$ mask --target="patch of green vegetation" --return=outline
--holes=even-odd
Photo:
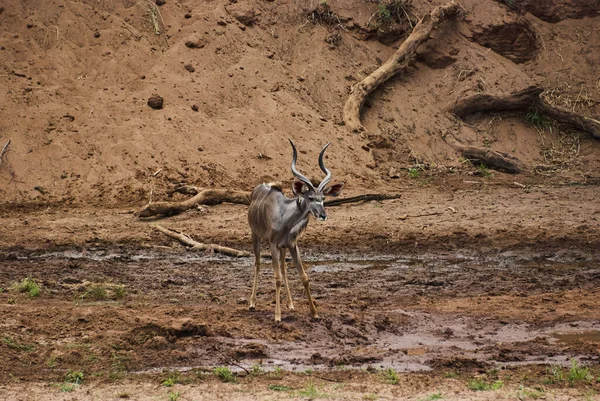
[[[298,391],[298,395],[311,399],[322,398],[327,396],[327,394],[323,392],[321,392],[319,388],[317,388],[311,380],[306,387],[302,390]]]
[[[387,383],[395,385],[399,383],[399,378],[396,371],[392,368],[387,368],[389,369],[385,369],[380,372],[382,376],[384,381]]]
[[[545,385],[546,384],[552,384],[559,383],[564,381],[564,375],[562,367],[558,365],[553,365],[548,368],[548,372],[550,375],[550,377],[543,381]]]
[[[289,391],[290,389],[290,387],[283,385],[272,384],[268,386],[269,389],[273,391]]]
[[[262,369],[262,365],[258,363],[256,363],[252,365],[250,369],[250,374],[254,376],[256,376],[264,374],[264,370]]]
[[[504,384],[502,380],[497,380],[491,384],[490,384],[483,380],[479,379],[473,379],[475,380],[471,380],[468,384],[468,388],[473,391],[482,391],[497,390],[503,387]]]
[[[374,401],[378,399],[380,397],[376,394],[370,393],[372,394],[369,394],[363,395],[362,399],[368,401]]]
[[[59,389],[63,392],[71,392],[75,390],[77,386],[81,384],[84,380],[84,373],[80,371],[68,370],[64,377],[63,384],[62,382]]]
[[[168,393],[168,400],[171,401],[177,401],[181,395],[180,392],[174,392],[172,391]]]
[[[527,388],[522,386],[521,385],[517,394],[519,400],[534,399],[546,398],[543,389],[537,389]]]
[[[126,293],[126,289],[125,285],[121,284],[122,285],[118,285],[114,286],[113,291],[116,299],[121,299],[125,297]]]
[[[172,387],[172,386],[181,382],[180,373],[178,372],[171,372],[168,376],[162,383],[164,386],[168,387]]]
[[[232,383],[236,381],[235,375],[233,373],[228,367],[215,367],[213,371],[214,374],[223,382],[225,382]]]
[[[485,178],[490,178],[492,175],[489,169],[484,163],[480,163],[477,168],[477,174]]]
[[[40,292],[40,287],[38,283],[30,277],[28,277],[23,279],[20,283],[14,283],[11,287],[12,289],[17,291],[20,293],[27,293],[32,298],[39,296]]]
[[[593,378],[591,377],[588,367],[580,366],[577,360],[571,358],[571,366],[569,370],[567,378],[568,382],[572,385],[578,382],[583,381],[589,381]]]
[[[421,170],[419,168],[415,167],[410,167],[412,168],[408,168],[409,176],[412,179],[416,179],[420,177]]]
[[[429,395],[425,398],[424,398],[420,401],[430,401],[443,399],[445,398],[440,392]]]
[[[444,374],[444,376],[445,378],[454,379],[459,377],[459,374],[457,372],[453,371],[449,371]]]
[[[309,376],[313,374],[314,370],[311,368],[306,369],[303,373],[304,373],[304,374]]]
[[[271,372],[270,376],[276,378],[281,378],[283,375],[283,371],[281,367],[280,366],[276,366],[272,372]]]
[[[106,300],[108,296],[107,290],[106,290],[105,286],[104,286],[100,284],[93,284],[87,291],[83,293],[80,297],[81,300],[86,299],[96,300],[97,301]]]
[[[131,394],[128,392],[121,392],[117,394],[117,398],[122,399],[127,399],[131,398]]]
[[[537,128],[541,130],[546,130],[544,129],[552,127],[552,122],[550,119],[534,110],[527,113],[525,117],[526,121],[533,125]]]
[[[28,352],[34,350],[34,347],[29,345],[22,344],[13,338],[8,336],[6,336],[2,338],[2,342],[7,346],[12,349],[14,350]]]

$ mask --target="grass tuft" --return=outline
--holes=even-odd
[[[399,378],[396,371],[392,368],[387,368],[389,369],[382,370],[381,373],[383,380],[387,383],[395,385],[399,383]]]
[[[234,373],[227,367],[215,367],[213,371],[213,372],[222,382],[231,383],[235,382],[236,380]]]
[[[23,279],[20,283],[14,283],[11,288],[21,293],[27,293],[32,298],[39,296],[40,292],[40,287],[38,283],[30,277],[28,277]]]

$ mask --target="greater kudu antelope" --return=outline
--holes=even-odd
[[[318,314],[310,293],[308,276],[304,270],[297,245],[297,240],[307,226],[310,214],[321,220],[326,220],[327,216],[324,208],[323,201],[325,196],[338,196],[345,184],[341,183],[326,187],[331,179],[331,173],[325,166],[323,160],[324,153],[330,143],[324,146],[319,156],[319,166],[326,176],[316,189],[310,180],[296,170],[297,152],[293,142],[289,139],[293,152],[291,167],[292,173],[300,181],[294,181],[292,189],[296,198],[290,199],[284,195],[280,186],[273,184],[262,184],[256,187],[252,193],[248,216],[255,258],[255,268],[254,279],[249,309],[254,311],[255,307],[260,265],[261,240],[268,240],[272,256],[272,263],[275,275],[276,293],[275,322],[281,322],[280,292],[282,284],[286,285],[287,305],[290,310],[294,308],[287,277],[285,259],[286,248],[290,251],[293,262],[298,271],[308,299],[310,311],[312,318],[318,318]]]

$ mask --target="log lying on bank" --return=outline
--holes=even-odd
[[[410,35],[401,45],[395,53],[382,65],[363,80],[354,86],[343,110],[343,119],[346,126],[353,132],[359,132],[364,130],[360,117],[361,109],[368,95],[376,89],[381,84],[389,79],[408,65],[408,62],[422,43],[428,40],[433,29],[443,22],[455,16],[459,13],[460,7],[455,1],[451,1],[443,6],[436,7],[430,14],[424,16],[417,24]]]
[[[199,205],[213,205],[220,204],[225,202],[230,203],[247,205],[250,203],[251,191],[239,191],[223,189],[204,189],[191,198],[180,202],[157,202],[146,205],[137,215],[141,218],[173,216],[184,212]],[[359,196],[337,199],[331,199],[324,202],[324,205],[332,207],[350,203],[396,199],[400,197],[399,193],[395,195],[373,194],[364,194]],[[190,188],[186,186],[186,191]],[[171,192],[179,192],[175,190]]]
[[[213,205],[225,202],[237,204],[242,204],[249,205],[251,192],[247,191],[239,191],[223,189],[206,189],[199,192],[192,198],[178,202],[157,202],[146,205],[138,214],[139,217],[146,218],[156,216],[170,216],[179,214],[189,209],[201,204],[208,205]]]
[[[483,148],[463,145],[456,142],[457,143],[450,144],[461,153],[464,158],[476,163],[479,162],[492,169],[514,174],[518,174],[522,172],[525,167],[521,161],[514,157],[506,153],[495,151],[488,148]]]
[[[234,249],[215,244],[205,244],[197,242],[187,235],[183,233],[165,228],[159,225],[153,225],[154,228],[168,236],[177,240],[190,248],[187,248],[194,251],[209,251],[235,257],[245,257],[249,256],[249,252]]]
[[[505,97],[494,96],[486,94],[477,94],[458,101],[451,106],[445,109],[463,119],[470,114],[481,112],[522,110],[524,113],[533,110],[554,120],[561,124],[567,125],[589,134],[595,138],[600,140],[600,121],[596,119],[584,116],[561,108],[550,104],[539,96],[543,93],[544,89],[536,86],[531,86],[523,90],[514,93]]]

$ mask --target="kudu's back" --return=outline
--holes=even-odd
[[[273,216],[276,215],[277,202],[277,198],[283,196],[281,187],[277,184],[270,183],[272,184],[260,184],[252,191],[248,214],[248,221],[252,232],[262,238],[266,238],[272,228]]]

